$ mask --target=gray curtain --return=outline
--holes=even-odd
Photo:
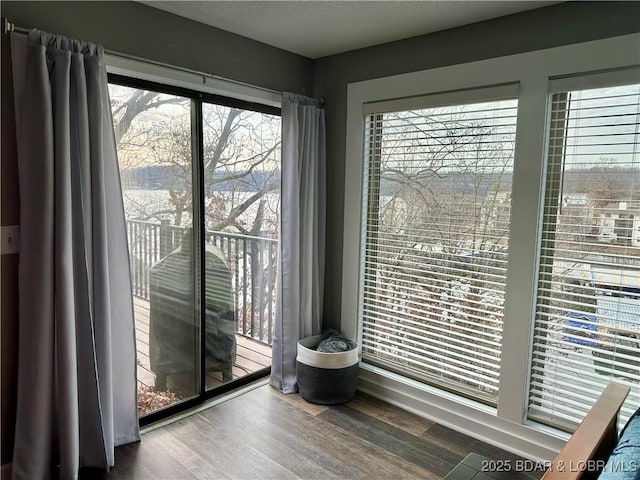
[[[282,105],[282,211],[276,320],[273,343],[271,385],[287,393],[297,392],[295,359],[298,339],[320,333],[321,327],[324,277],[325,233],[325,122],[324,111],[316,106],[315,100],[297,95],[284,93]]]
[[[28,36],[11,34],[14,81],[20,193],[19,352],[16,431],[12,470],[14,479],[76,478],[81,466],[109,468],[114,465],[114,446],[139,440],[136,406],[136,361],[132,299],[123,207],[103,52],[100,46],[32,30]]]

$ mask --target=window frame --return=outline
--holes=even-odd
[[[196,285],[205,286],[205,273],[204,264],[205,252],[204,209],[205,200],[204,195],[203,148],[203,104],[208,103],[273,115],[281,116],[281,107],[273,104],[275,102],[261,103],[257,97],[254,101],[174,85],[170,78],[164,83],[157,78],[147,79],[135,72],[127,71],[131,76],[118,73],[122,69],[113,69],[108,66],[107,83],[128,87],[152,91],[187,98],[191,103],[192,143],[193,166],[192,171],[193,220],[196,271],[198,277],[195,281]],[[141,428],[198,406],[210,400],[270,375],[271,367],[264,368],[233,381],[212,389],[206,389],[205,356],[201,353],[206,350],[204,335],[200,335],[198,375],[199,379],[198,392],[191,397],[137,418]],[[197,319],[200,331],[204,331],[205,323],[205,298],[201,293],[202,287],[196,288]],[[163,69],[170,73],[170,68]],[[143,65],[141,61],[136,64]]]
[[[279,108],[281,107],[281,93],[265,88],[192,70],[155,61],[126,55],[121,55],[114,53],[105,53],[105,63],[108,74],[119,75],[128,78],[158,83],[168,88],[177,87],[188,91],[211,94],[226,98],[241,100],[251,103]]]
[[[344,334],[360,339],[359,315],[362,290],[360,274],[364,251],[360,246],[362,235],[362,205],[366,204],[364,185],[364,164],[365,113],[370,103],[455,92],[511,83],[520,83],[512,194],[511,232],[504,320],[502,360],[498,406],[494,409],[361,362],[360,386],[363,390],[511,451],[531,458],[552,459],[563,444],[567,434],[526,419],[531,348],[538,273],[539,233],[541,228],[546,172],[545,160],[548,149],[546,137],[547,113],[550,101],[550,88],[556,79],[581,78],[585,73],[620,69],[640,64],[640,33],[559,47],[348,84],[345,179],[341,327]]]

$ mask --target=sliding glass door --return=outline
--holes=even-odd
[[[135,312],[138,374],[138,413],[148,421],[201,401],[236,384],[268,373],[271,362],[272,327],[275,310],[275,280],[280,212],[280,118],[276,109],[112,75],[110,79],[110,92],[126,216]]]
[[[206,297],[206,388],[210,389],[270,366],[273,319],[275,312],[275,286],[280,216],[280,116],[206,102],[202,105],[203,129],[204,218],[206,250],[205,257],[206,273],[204,277]]]

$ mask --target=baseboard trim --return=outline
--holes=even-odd
[[[517,424],[497,417],[494,409],[469,401],[461,400],[455,396],[370,365],[362,364],[357,389],[401,408],[512,453],[534,461],[547,462],[553,459],[566,441],[568,434],[540,426]]]
[[[8,463],[2,464],[0,467],[0,479],[3,480],[11,480],[12,472],[12,463],[10,462]]]

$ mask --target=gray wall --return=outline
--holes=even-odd
[[[312,61],[307,58],[237,35],[134,2],[94,2],[90,1],[74,2],[45,1],[41,2],[22,2],[2,1],[0,5],[2,16],[19,26],[27,28],[38,28],[102,44],[106,48],[170,64],[198,70],[280,91],[285,90],[300,93],[311,93],[312,83]]]
[[[1,2],[1,15],[17,25],[26,28],[38,28],[102,44],[106,48],[170,64],[197,70],[276,90],[310,94],[312,90],[312,61],[304,57],[133,2]],[[9,462],[11,458],[15,412],[18,316],[17,278],[18,254],[1,256],[1,309],[2,371],[1,464]],[[10,62],[9,43],[3,35],[1,100],[2,114],[2,151],[0,176],[2,180],[1,219],[2,225],[19,224],[19,209]]]
[[[640,31],[640,2],[569,2],[422,36],[322,58],[314,61],[314,94],[325,98],[327,130],[327,240],[324,324],[335,328],[340,327],[343,215],[347,84],[353,82],[519,53],[626,34]]]

